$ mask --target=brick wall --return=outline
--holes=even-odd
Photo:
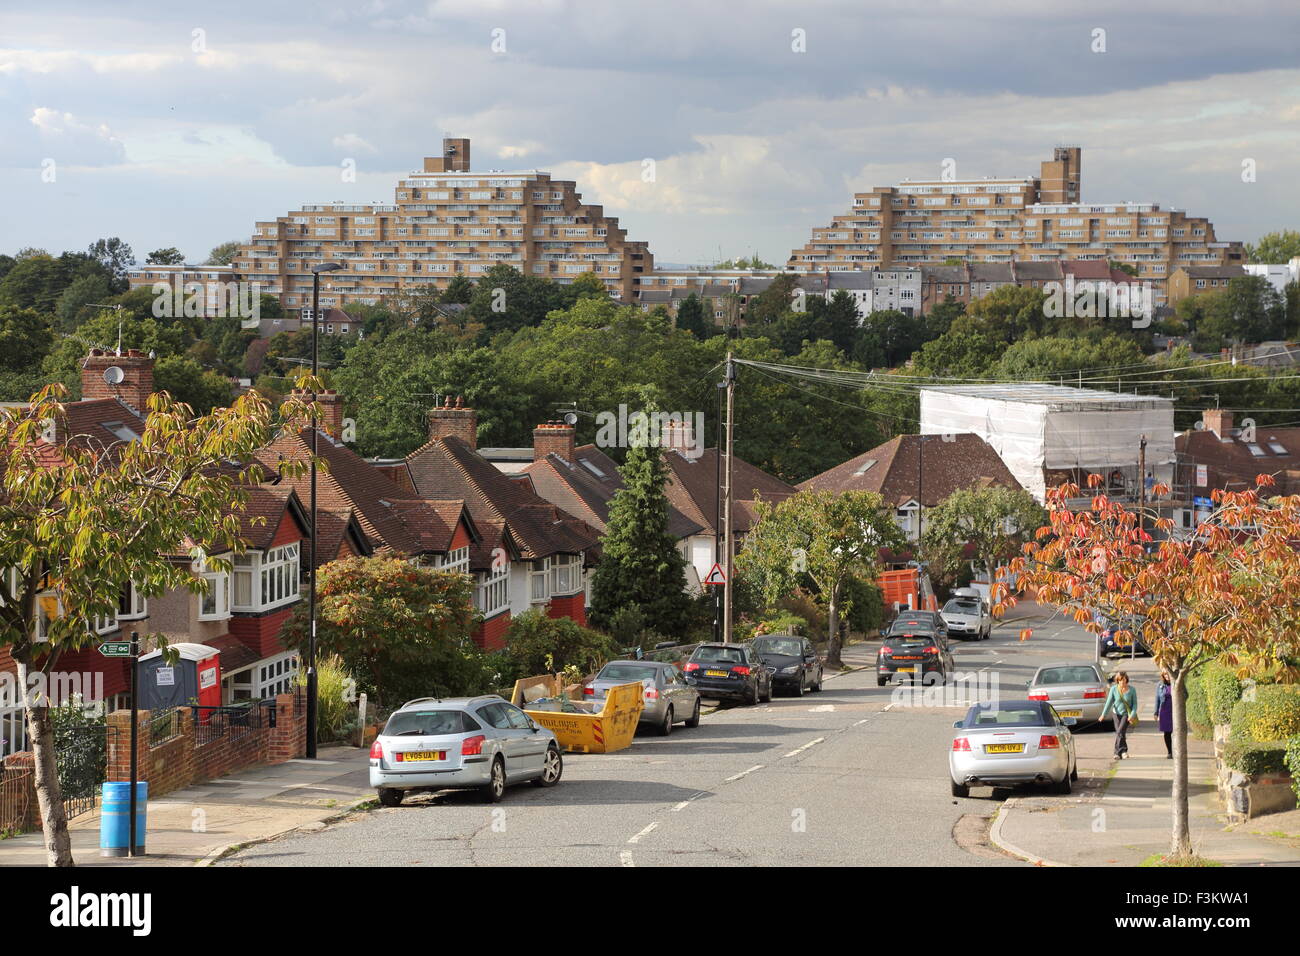
[[[586,626],[587,622],[585,607],[585,592],[579,592],[573,595],[553,598],[547,603],[547,616],[551,618],[571,618],[581,625]]]
[[[282,763],[305,754],[306,726],[305,700],[297,694],[281,694],[275,700],[275,726],[271,727],[265,718],[261,727],[239,727],[223,726],[214,721],[206,725],[196,723],[190,707],[176,708],[178,734],[156,745],[151,745],[149,731],[151,716],[148,711],[139,711],[138,779],[148,781],[150,797],[156,797],[251,766]],[[116,731],[109,738],[108,781],[130,780],[130,711],[122,710],[109,715],[109,726]]]
[[[487,650],[499,650],[505,646],[505,634],[511,620],[511,615],[508,610],[483,622],[473,635],[473,640],[481,647]]]
[[[0,833],[21,833],[40,829],[40,816],[35,787],[34,768],[34,755],[28,751],[11,755],[3,760],[4,773],[0,776]]]

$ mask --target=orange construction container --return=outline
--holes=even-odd
[[[882,572],[877,582],[882,592],[883,603],[887,611],[892,611],[894,607],[931,610],[938,610],[938,605],[928,575],[922,573],[917,567]]]

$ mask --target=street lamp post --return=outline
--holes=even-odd
[[[307,686],[306,718],[307,726],[305,756],[310,759],[317,758],[318,686],[318,677],[316,667],[316,566],[317,516],[317,458],[318,424],[316,408],[315,380],[318,373],[319,281],[320,273],[340,270],[343,264],[335,262],[322,262],[312,268],[313,283],[311,319],[312,327],[312,368],[313,390],[310,397],[313,405],[310,439],[311,454],[310,469],[310,544],[308,560],[309,590],[309,629],[306,666]]]

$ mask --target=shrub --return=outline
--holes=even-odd
[[[1265,742],[1282,741],[1300,733],[1300,685],[1264,685],[1253,688],[1253,699],[1244,698],[1236,703],[1231,712],[1232,734],[1233,739]]]
[[[1204,667],[1190,674],[1185,682],[1187,692],[1186,713],[1189,727],[1194,736],[1200,739],[1209,739],[1212,735],[1212,720],[1210,716],[1204,680]]]
[[[350,730],[354,729],[358,715],[356,709],[356,683],[347,670],[343,660],[339,655],[331,655],[317,662],[318,703],[317,708],[318,739],[322,741],[342,740]],[[306,686],[306,670],[300,670],[297,680],[298,685]]]
[[[507,678],[506,682],[576,666],[584,675],[595,671],[607,661],[622,655],[621,646],[609,635],[582,626],[570,618],[550,618],[540,609],[535,608],[513,619],[505,634],[507,645],[501,655],[504,659],[503,676]]]
[[[1242,696],[1241,683],[1232,671],[1216,663],[1211,663],[1204,668],[1202,679],[1208,714],[1212,724],[1217,725],[1231,722],[1233,708]]]
[[[878,629],[884,621],[884,606],[882,592],[874,582],[854,578],[849,581],[844,589],[849,606],[847,617],[850,632],[865,633]]]
[[[806,619],[788,611],[781,611],[764,618],[758,622],[753,631],[753,637],[765,634],[775,634],[788,633],[802,636],[807,634],[808,623]]]
[[[1223,747],[1222,756],[1224,764],[1231,769],[1249,775],[1280,772],[1286,770],[1286,745],[1279,742],[1264,742],[1245,740],[1231,740]]]
[[[1292,779],[1292,788],[1300,802],[1300,734],[1291,738],[1287,743],[1284,756],[1284,761]]]

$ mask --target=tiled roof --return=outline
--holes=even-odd
[[[623,483],[617,464],[592,444],[575,448],[576,462],[568,462],[554,453],[536,461],[521,470],[532,479],[534,489],[542,497],[602,532],[606,529],[611,501]],[[678,539],[700,532],[703,527],[669,504],[668,529]]]
[[[666,492],[670,503],[688,519],[699,525],[704,534],[717,534],[715,520],[717,512],[719,489],[717,481],[717,448],[708,448],[697,458],[687,458],[675,451],[665,454],[665,460],[671,473]],[[780,501],[796,493],[796,488],[737,457],[733,465],[734,496],[736,507],[733,513],[733,526],[738,533],[751,528],[752,508],[744,506],[744,502],[752,502],[760,496],[767,502]]]
[[[1230,278],[1241,277],[1249,275],[1241,264],[1223,264],[1219,265],[1193,266],[1179,266],[1191,278]]]
[[[1015,276],[1020,281],[1030,280],[1059,281],[1064,278],[1063,263],[1054,261],[1016,261],[1012,263]]]
[[[934,507],[955,490],[993,486],[1016,488],[1022,487],[991,446],[976,434],[955,434],[952,441],[944,441],[941,435],[926,436],[923,443],[917,435],[901,435],[800,484],[800,490],[840,492],[854,490],[880,493],[889,504],[896,506],[915,500],[918,495],[918,475],[921,471],[919,486],[924,507]],[[918,444],[923,460],[918,463]]]
[[[259,485],[246,489],[247,501],[245,506],[236,513],[240,523],[240,536],[246,540],[250,549],[264,550],[270,547],[278,529],[287,512],[290,520],[296,521],[304,536],[310,536],[310,523],[304,507],[296,492],[291,487]]]
[[[420,498],[428,499],[463,500],[484,538],[479,547],[471,550],[471,566],[477,569],[490,567],[491,555],[487,528],[500,527],[502,540],[511,542],[523,558],[539,558],[559,553],[577,553],[595,548],[600,537],[596,529],[562,510],[534,492],[530,482],[513,479],[500,471],[459,438],[448,436],[431,440],[408,455],[406,461]]]
[[[1254,489],[1256,477],[1262,474],[1274,475],[1277,483],[1270,493],[1280,495],[1300,494],[1300,428],[1256,426],[1254,443],[1241,441],[1239,428],[1232,428],[1224,440],[1212,430],[1190,430],[1175,437],[1175,447],[1180,464],[1194,473],[1196,465],[1206,465],[1208,485],[1192,487],[1191,494],[1209,498],[1211,490],[1218,487],[1232,492]],[[1256,456],[1249,448],[1253,444],[1264,454]],[[1276,452],[1274,445],[1284,449],[1283,453]]]
[[[927,282],[949,284],[960,284],[969,281],[965,265],[938,265],[934,266],[922,265],[922,279]]]
[[[984,283],[995,282],[1009,283],[1013,281],[1010,263],[969,263],[971,281]]]
[[[244,644],[237,637],[227,634],[214,639],[203,642],[220,652],[220,666],[223,676],[248,666],[262,659],[261,655]]]

